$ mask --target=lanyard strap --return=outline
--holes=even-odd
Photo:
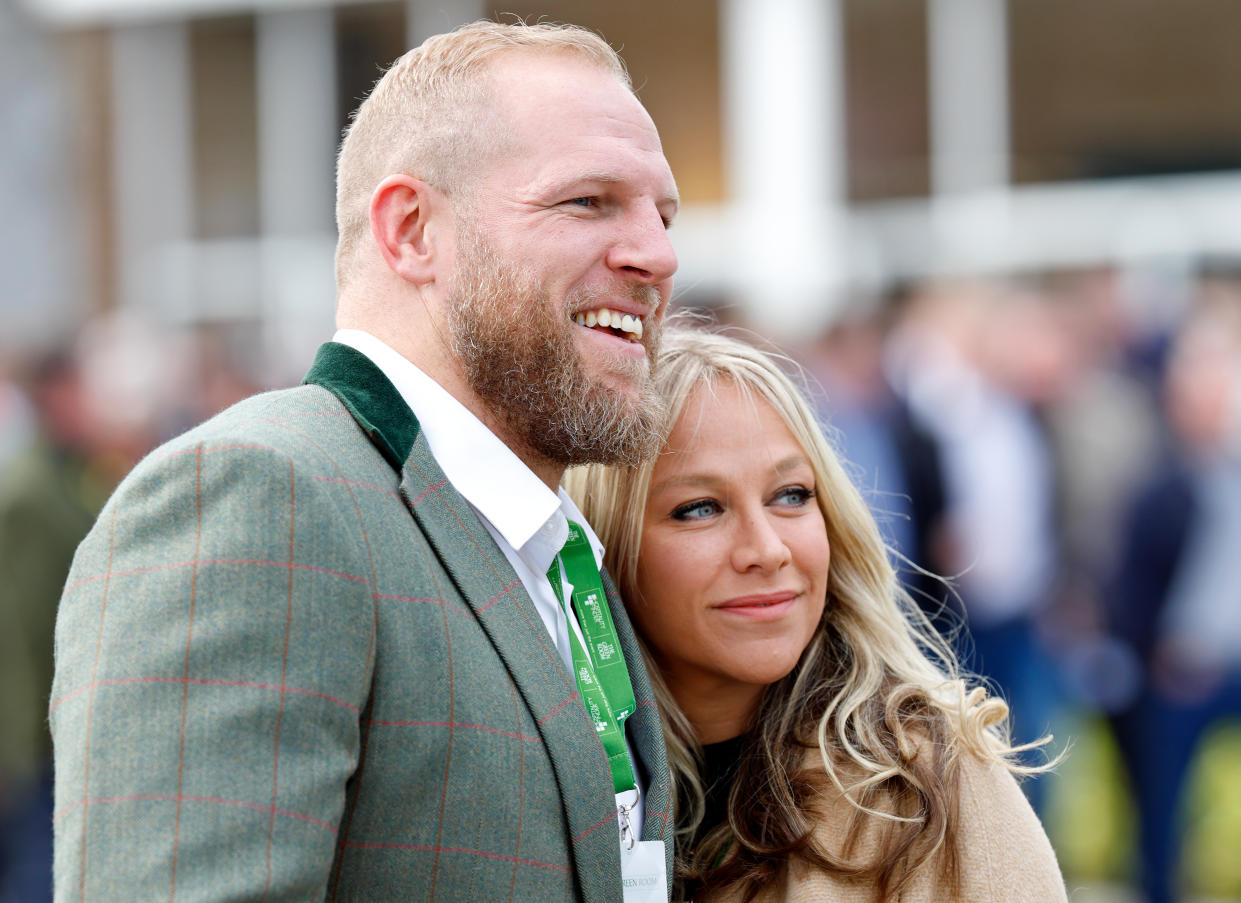
[[[610,612],[593,552],[582,528],[569,519],[569,538],[548,571],[548,579],[570,622],[568,630],[577,685],[608,758],[615,792],[619,793],[635,789],[636,784],[624,740],[623,723],[636,709],[635,698],[627,668]],[[571,600],[564,600],[560,563],[573,589]],[[574,612],[586,642],[585,649],[572,627]]]

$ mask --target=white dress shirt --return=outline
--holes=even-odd
[[[331,340],[354,348],[372,361],[390,381],[417,418],[434,458],[454,487],[470,505],[506,557],[529,594],[570,676],[574,673],[568,630],[572,629],[588,650],[576,618],[569,619],[554,593],[546,573],[568,537],[568,518],[582,526],[593,550],[597,567],[602,565],[604,547],[571,498],[561,489],[554,493],[516,455],[469,410],[428,375],[381,340],[359,329],[340,329]],[[640,838],[643,822],[641,797],[629,817]],[[626,733],[626,744],[637,781],[636,761]],[[633,793],[618,795],[618,803],[630,804]],[[570,598],[573,586],[564,579],[565,598]]]

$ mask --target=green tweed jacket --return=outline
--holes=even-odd
[[[157,450],[123,481],[78,552],[62,598],[56,633],[56,672],[50,709],[56,764],[55,893],[57,901],[498,901],[621,900],[616,814],[607,760],[575,688],[524,588],[478,518],[442,474],[406,404],[370,360],[343,345],[326,344],[302,387],[250,398]],[[610,581],[604,581],[639,703],[627,726],[647,782],[645,837],[672,844],[669,780],[659,719],[632,629]]]

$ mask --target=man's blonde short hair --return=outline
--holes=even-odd
[[[503,145],[502,120],[497,114],[503,105],[502,89],[488,77],[488,63],[499,54],[520,51],[538,54],[568,54],[614,74],[629,89],[633,89],[621,57],[597,34],[578,26],[547,23],[527,24],[480,21],[428,39],[402,56],[389,68],[357,110],[345,134],[337,162],[336,216],[339,236],[336,256],[337,284],[343,287],[356,265],[355,258],[369,231],[369,202],[376,185],[389,174],[404,173],[423,180],[450,194],[463,187],[464,178],[488,153]]]

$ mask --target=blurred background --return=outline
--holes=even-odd
[[[50,783],[44,719],[55,603],[74,548],[116,480],[151,446],[254,391],[297,382],[333,326],[333,164],[341,127],[385,66],[425,36],[480,17],[506,15],[574,22],[597,29],[626,57],[636,88],[658,125],[685,204],[671,235],[681,260],[676,300],[765,335],[804,363],[820,407],[900,555],[906,581],[974,668],[1014,703],[1018,740],[1055,733],[1051,749],[1071,749],[1056,774],[1026,784],[1049,829],[1075,901],[1241,900],[1241,583],[1233,563],[1241,549],[1241,91],[1241,4],[1233,0],[578,0],[494,4],[480,0],[0,0],[0,814],[0,903],[34,903],[46,884]],[[919,569],[956,577],[951,595]]]

